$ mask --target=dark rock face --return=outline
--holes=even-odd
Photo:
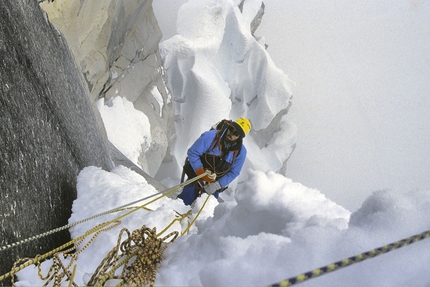
[[[90,102],[87,89],[77,69],[72,55],[64,39],[45,17],[36,0],[1,0],[0,5],[0,187],[1,197],[0,214],[1,230],[0,247],[67,224],[71,211],[71,205],[76,196],[76,176],[83,167],[91,165],[98,166],[108,170],[112,168],[113,164],[110,158],[106,139],[100,130],[94,108]],[[33,257],[37,254],[43,254],[57,247],[69,239],[68,230],[8,249],[0,252],[0,276],[8,272],[16,259],[24,257]],[[0,282],[3,285],[10,285],[10,277]]]

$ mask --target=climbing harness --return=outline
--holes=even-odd
[[[58,286],[64,278],[70,282],[69,286],[76,285],[73,281],[74,273],[69,270],[80,253],[88,247],[91,243],[101,232],[109,230],[119,225],[121,219],[129,215],[166,196],[173,194],[185,186],[198,180],[209,174],[205,171],[204,173],[165,191],[154,194],[119,207],[90,217],[76,222],[44,233],[9,245],[3,246],[0,251],[40,238],[71,227],[98,217],[123,210],[130,206],[147,199],[160,195],[160,196],[140,206],[131,207],[132,210],[125,213],[112,220],[100,224],[78,237],[47,253],[42,255],[38,255],[34,258],[27,258],[19,259],[13,266],[11,271],[1,276],[0,275],[0,282],[11,275],[13,286],[14,275],[21,270],[33,264],[37,266],[39,277],[43,280],[47,280],[46,284],[54,280],[54,286]],[[98,268],[103,272],[98,272],[99,276],[94,278],[100,287],[111,276],[113,278],[122,278],[126,285],[134,285],[139,286],[142,282],[146,282],[152,285],[155,278],[156,266],[160,262],[161,254],[168,246],[163,241],[173,237],[168,243],[174,242],[180,232],[174,232],[161,239],[157,238],[177,221],[181,221],[186,218],[191,214],[191,210],[183,215],[179,214],[163,231],[158,234],[155,233],[155,228],[151,229],[144,226],[138,231],[134,231],[132,236],[122,244],[120,250],[122,255],[127,254],[126,258],[118,265],[112,268],[109,277],[102,267]],[[47,275],[43,275],[40,268],[40,262],[51,256],[53,256],[53,264],[49,270]],[[123,269],[128,271],[119,277],[113,275],[116,269],[123,265],[126,265],[133,256],[137,256],[139,262],[134,261],[131,265]],[[85,246],[77,252],[73,253],[67,253],[75,250],[78,246],[84,242],[85,238],[92,233],[95,233]],[[204,204],[193,220],[181,235],[186,234],[199,215],[204,206]],[[61,258],[72,257],[67,266],[63,264]],[[122,256],[115,255],[111,255],[115,262]],[[128,229],[127,231],[121,231],[118,242],[124,232],[129,233]],[[108,259],[105,258],[101,265],[104,265]],[[106,277],[106,280],[100,280],[100,276]],[[137,274],[144,274],[141,278]],[[150,259],[146,258],[149,253]],[[76,269],[76,265],[72,268]]]
[[[417,242],[430,237],[430,230],[421,233],[401,240],[354,256],[336,262],[299,275],[268,286],[272,287],[283,287],[295,285],[305,281],[340,269],[354,264],[386,253]]]
[[[232,121],[224,119],[215,126],[218,131],[211,144],[205,153],[200,158],[205,168],[215,172],[218,178],[224,175],[229,172],[236,158],[239,153],[242,146],[242,139],[238,139],[233,145],[228,148],[224,145],[221,142],[229,127],[231,127]],[[221,155],[217,156],[207,153],[215,148],[218,147]],[[231,151],[233,155],[231,162],[227,162],[226,158]]]
[[[229,149],[222,146],[221,141],[227,130],[231,126],[232,120],[223,119],[212,127],[210,130],[217,130],[217,132],[209,147],[206,151],[200,158],[200,159],[203,164],[204,168],[216,173],[217,177],[218,178],[224,175],[229,172],[239,152],[242,145],[242,140],[240,139]],[[183,182],[186,174],[190,179],[196,175],[194,170],[191,165],[187,157],[185,160],[182,172],[181,182]],[[218,147],[220,151],[220,156],[215,156],[208,153],[208,152]],[[226,158],[231,151],[233,155],[231,162],[226,162]]]

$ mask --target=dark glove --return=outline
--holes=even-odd
[[[218,190],[222,188],[221,187],[218,181],[213,181],[215,182],[210,183],[205,186],[204,187],[206,193],[211,194],[212,194]]]

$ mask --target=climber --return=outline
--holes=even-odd
[[[240,173],[245,160],[247,151],[245,147],[242,143],[244,137],[248,134],[251,129],[251,124],[249,120],[245,118],[240,118],[234,121],[228,120],[224,120],[218,123],[217,127],[203,133],[188,150],[187,154],[188,156],[182,169],[189,179],[202,174],[206,171],[210,173],[195,183],[190,184],[186,186],[178,197],[182,199],[186,205],[190,205],[204,192],[212,194],[218,199],[219,193],[225,190],[228,186]]]

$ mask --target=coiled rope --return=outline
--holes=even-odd
[[[157,237],[155,228],[151,229],[143,225],[140,230],[136,230],[131,234],[126,228],[122,229],[118,238],[117,244],[106,256],[99,265],[89,281],[87,285],[92,286],[103,286],[108,279],[118,279],[122,281],[118,286],[126,285],[127,286],[143,286],[148,285],[153,286],[156,279],[156,273],[158,264],[162,262],[162,254],[167,247],[167,244],[173,242],[179,235],[178,231],[173,232],[162,238]],[[124,265],[121,275],[114,275],[116,270]],[[132,264],[128,264],[130,259],[136,255],[136,258]],[[121,239],[125,232],[128,237],[121,243]],[[118,264],[115,263],[122,257],[126,257]],[[169,242],[164,242],[169,239]]]
[[[134,230],[130,238],[130,234],[127,229],[123,229],[120,234],[117,245],[110,251],[97,268],[87,285],[92,286],[103,286],[107,280],[113,279],[122,280],[117,286],[148,286],[153,286],[156,279],[156,273],[158,266],[162,261],[162,254],[167,247],[169,243],[173,242],[179,235],[178,231],[171,232],[163,238],[159,238],[174,222],[181,221],[190,215],[192,210],[182,215],[178,214],[179,216],[170,223],[164,230],[157,234],[156,228],[150,229],[144,225],[140,230]],[[181,236],[185,235],[189,229],[195,222],[209,199],[210,195],[208,194],[202,206],[192,221],[188,225],[186,229],[181,234]],[[120,243],[122,237],[122,233],[127,233],[128,237],[124,242]],[[121,275],[115,275],[115,271],[124,265]],[[136,255],[136,258],[130,266],[129,260]],[[164,241],[172,237],[168,243]],[[120,258],[125,258],[118,263]],[[134,247],[130,244],[134,242]],[[122,253],[118,253],[119,249]]]
[[[273,287],[285,287],[295,285],[301,283],[305,281],[340,269],[363,261],[386,253],[417,242],[430,237],[430,230],[413,236],[403,239],[381,247],[344,259],[316,269],[282,281],[268,286]]]
[[[15,264],[10,272],[0,276],[0,282],[6,278],[15,274],[21,270],[33,264],[39,264],[43,260],[55,254],[77,242],[83,241],[87,236],[95,232],[96,233],[112,224],[118,224],[121,219],[141,209],[154,202],[179,190],[190,183],[194,182],[207,175],[205,171],[204,173],[167,190],[167,191],[154,194],[148,197],[143,198],[111,210],[95,215],[71,224],[67,225],[69,227],[82,223],[101,216],[122,210],[126,207],[161,194],[162,195],[140,206],[134,208],[130,211],[110,221],[98,225],[84,234],[78,237],[43,255],[38,255],[34,258],[29,260],[18,267]],[[42,234],[2,247],[1,251],[48,235],[65,229],[68,227],[64,226]],[[190,224],[187,229],[188,231]]]

